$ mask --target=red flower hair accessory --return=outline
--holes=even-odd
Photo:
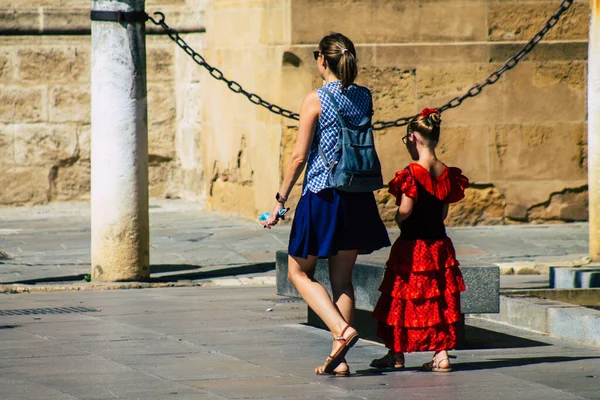
[[[432,114],[439,114],[439,110],[437,109],[425,108],[421,111],[420,116],[424,118],[430,118],[428,117]]]

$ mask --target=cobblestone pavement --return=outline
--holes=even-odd
[[[214,279],[220,277],[251,276],[273,276],[275,251],[286,249],[290,226],[286,224],[267,231],[254,222],[202,211],[196,204],[180,200],[154,200],[150,207],[152,277],[157,280],[169,281]],[[0,208],[0,249],[12,256],[11,260],[0,260],[0,283],[41,283],[80,280],[90,272],[90,209],[88,203],[59,203],[29,208]],[[458,257],[462,264],[483,263],[495,263],[504,268],[523,269],[556,264],[581,264],[587,255],[587,223],[559,225],[525,225],[455,228],[448,229],[457,250]],[[385,263],[389,249],[384,249],[368,256],[361,256],[362,262]],[[398,234],[398,229],[390,229],[392,241]]]

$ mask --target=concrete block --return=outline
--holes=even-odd
[[[548,309],[549,327],[548,333],[556,337],[565,338],[582,342],[586,342],[587,338],[587,316],[590,310],[588,309],[575,306],[566,306],[562,307],[554,307]]]
[[[580,272],[580,278],[581,288],[600,288],[600,269],[593,271],[587,271],[585,270]]]
[[[600,311],[594,311],[596,312],[589,313],[586,317],[586,324],[587,328],[586,337],[586,343],[591,344],[596,346],[600,346]]]
[[[506,313],[503,316],[503,322],[521,328],[544,333],[548,332],[548,327],[547,300],[530,297],[523,298],[507,297]]]
[[[550,287],[560,289],[589,288],[596,288],[600,287],[600,268],[571,268],[551,267],[550,272]]]
[[[460,267],[468,290],[461,294],[461,312],[466,313],[496,313],[500,312],[499,293],[499,268],[495,266],[478,265]],[[356,300],[356,308],[361,310],[372,311],[376,304],[380,294],[378,289],[381,283],[385,269],[385,266],[357,263],[353,273],[353,278]],[[287,256],[286,252],[278,251],[276,257],[276,272],[277,294],[285,296],[298,297],[297,291],[289,281],[287,277]],[[326,258],[318,261],[315,274],[315,278],[324,285],[331,294]]]
[[[499,267],[487,265],[466,265],[460,267],[465,283],[467,290],[461,294],[461,311],[464,313],[498,313],[500,310],[499,295],[500,282],[499,273]]]

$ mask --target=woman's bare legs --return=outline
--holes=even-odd
[[[358,251],[341,251],[334,256],[329,257],[329,274],[333,296],[333,302],[341,315],[349,325],[353,324],[355,309],[355,304],[354,289],[352,283],[352,274],[358,253]],[[334,370],[337,372],[343,372],[349,370],[347,363],[343,362]],[[335,349],[337,342],[333,342],[332,353]]]
[[[326,289],[318,282],[314,279],[314,275],[317,259],[315,256],[310,256],[306,259],[293,256],[288,256],[288,277],[308,305],[321,319],[324,322],[335,337],[340,336],[347,323],[336,306],[332,301]],[[351,333],[349,328],[347,335]]]

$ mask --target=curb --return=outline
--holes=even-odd
[[[575,268],[590,264],[592,260],[588,257],[583,257],[579,259],[568,261],[560,261],[547,263],[532,261],[522,261],[499,263],[493,263],[500,268],[500,275],[548,275],[551,267],[568,267]]]
[[[567,303],[536,297],[525,293],[521,294],[517,293],[506,294],[500,295],[500,314],[486,314],[470,315],[471,318],[482,319],[562,339],[567,339],[588,345],[600,347],[600,311]]]
[[[167,283],[139,282],[101,283],[90,282],[67,284],[57,284],[35,285],[16,284],[6,285],[0,284],[0,294],[42,293],[47,292],[86,291],[116,290],[137,289],[183,287],[230,287],[253,286],[275,286],[275,276],[268,276],[266,277],[252,277],[230,278],[224,278],[202,281],[183,281]]]

